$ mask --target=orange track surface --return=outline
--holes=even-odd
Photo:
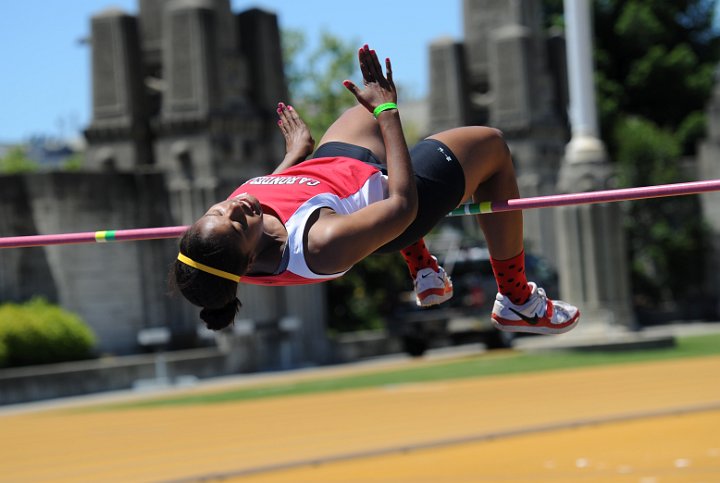
[[[231,481],[266,482],[553,482],[720,483],[720,356],[691,359],[396,386],[363,390],[212,405],[89,412],[46,411],[0,416],[0,482],[102,482],[191,481],[212,475]]]

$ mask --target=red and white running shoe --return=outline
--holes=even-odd
[[[439,267],[439,272],[434,271],[432,268],[426,268],[419,270],[415,279],[414,283],[416,298],[416,304],[421,307],[428,307],[442,303],[453,297],[453,286],[451,281],[442,267]]]
[[[508,332],[525,332],[541,334],[561,334],[569,331],[577,325],[580,315],[578,308],[562,301],[552,301],[546,295],[544,289],[540,288],[533,282],[528,282],[532,289],[532,294],[526,303],[522,305],[516,305],[503,295],[498,292],[491,316],[494,325],[497,329]]]

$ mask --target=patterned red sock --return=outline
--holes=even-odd
[[[439,271],[439,266],[436,260],[431,255],[422,238],[415,243],[401,250],[401,252],[406,262],[412,278],[415,279],[419,270],[425,268],[431,268],[436,271]]]
[[[532,292],[532,290],[527,281],[525,271],[525,267],[524,250],[514,257],[506,260],[496,260],[492,258],[490,259],[492,267],[498,287],[498,291],[509,298],[515,305],[522,305],[528,300]]]

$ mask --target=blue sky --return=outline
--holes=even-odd
[[[119,7],[131,13],[137,13],[137,0],[13,0],[3,2],[0,19],[0,143],[21,141],[36,133],[68,138],[76,137],[89,121],[91,112],[90,97],[90,49],[77,41],[89,35],[89,17],[109,6]],[[324,30],[350,41],[368,42],[383,56],[388,56],[393,60],[396,82],[408,88],[414,95],[421,96],[427,92],[427,46],[432,40],[442,37],[462,38],[462,0],[414,0],[410,2],[391,0],[367,0],[356,2],[344,2],[336,0],[232,0],[233,10],[237,12],[253,7],[258,7],[278,13],[281,27],[304,31],[311,42]]]

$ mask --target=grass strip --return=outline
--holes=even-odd
[[[348,390],[437,381],[578,368],[585,367],[716,355],[720,355],[720,334],[677,338],[677,346],[668,348],[605,352],[558,351],[542,353],[525,353],[509,351],[501,356],[488,353],[449,362],[421,364],[417,367],[389,370],[322,379],[275,383],[219,391],[168,397],[159,397],[135,402],[97,406],[90,410],[107,410],[149,408],[159,408],[171,406],[212,404]]]

